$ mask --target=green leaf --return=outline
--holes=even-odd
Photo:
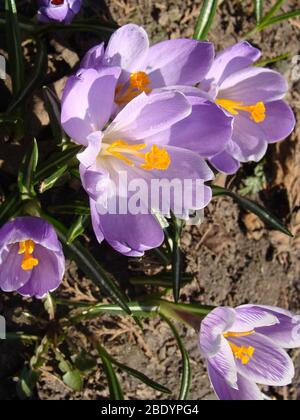
[[[34,188],[34,178],[38,162],[39,154],[38,150],[38,146],[36,140],[34,139],[32,148],[25,156],[22,163],[19,171],[18,180],[18,185],[19,191],[22,196],[27,199],[36,195]]]
[[[90,215],[90,210],[89,206],[84,203],[75,201],[73,205],[65,205],[49,206],[48,209],[51,213],[65,215],[82,215],[82,216],[86,215],[86,216]]]
[[[22,371],[19,380],[17,384],[17,392],[20,398],[29,398],[33,396],[36,385],[39,377],[39,373],[36,371],[25,367]]]
[[[196,26],[194,34],[194,39],[199,40],[204,40],[206,39],[211,27],[213,23],[214,17],[215,17],[218,5],[218,0],[203,0],[203,4]]]
[[[259,30],[262,30],[269,26],[280,23],[283,21],[294,18],[300,16],[300,10],[296,10],[296,11],[291,12],[280,15],[270,19],[268,21],[264,22],[259,26]]]
[[[58,98],[54,92],[45,85],[43,88],[43,93],[45,102],[45,106],[47,111],[49,115],[50,123],[52,134],[56,144],[60,146],[64,146],[69,140],[68,136],[66,134],[63,129],[60,121],[61,111],[61,107],[60,102]]]
[[[20,30],[19,25],[16,5],[14,0],[5,0],[5,9],[6,31],[6,39],[9,58],[9,63],[11,76],[12,80],[13,92],[14,98],[18,95],[22,88],[24,84],[24,60],[22,51]]]
[[[171,394],[171,391],[167,388],[154,381],[144,374],[126,365],[122,364],[115,360],[115,359],[111,358],[111,362],[116,366],[130,375],[136,378],[147,385],[153,389],[158,391],[162,393]]]
[[[171,391],[167,388],[163,386],[152,380],[144,374],[128,366],[118,362],[118,361],[108,354],[105,349],[101,346],[101,350],[110,361],[111,363],[127,373],[132,376],[136,378],[147,385],[148,386],[160,392],[168,394],[171,394]]]
[[[285,0],[277,0],[273,7],[270,10],[263,18],[261,21],[261,23],[264,23],[270,20],[277,12],[285,2]]]
[[[0,124],[13,124],[13,125],[17,124],[19,120],[17,116],[11,116],[4,114],[0,114]]]
[[[280,220],[269,211],[260,205],[252,201],[233,192],[228,190],[221,187],[213,186],[213,196],[220,196],[224,195],[232,197],[235,201],[245,209],[257,215],[264,223],[268,225],[272,228],[281,232],[291,237],[293,237],[292,233],[289,230]]]
[[[114,315],[128,315],[120,305],[108,304],[99,304],[88,306],[85,303],[85,309],[78,315],[71,318],[71,323],[78,323],[89,319],[93,319],[104,313]],[[160,304],[155,303],[139,302],[128,302],[128,306],[132,314],[136,317],[146,318],[158,316],[160,308]],[[70,306],[72,306],[72,302],[70,302]]]
[[[102,361],[105,373],[107,377],[111,400],[124,400],[124,398],[120,383],[117,376],[112,364],[110,360],[107,356],[107,354],[105,350],[100,346],[98,346],[98,351]]]
[[[83,215],[79,215],[81,216],[77,217],[73,224],[71,226],[67,234],[67,241],[68,245],[72,243],[76,239],[84,233],[85,229],[86,226],[89,219],[89,216]]]
[[[7,198],[5,200],[0,206],[0,225],[1,225],[7,222],[10,218],[15,216],[20,208],[21,204],[21,201],[19,195],[20,194],[14,193]]]
[[[22,85],[15,98],[9,106],[7,113],[9,114],[13,112],[17,108],[31,95],[33,91],[41,85],[45,76],[47,72],[48,60],[47,49],[44,42],[43,43],[40,39],[37,44],[37,53],[35,62],[32,70],[32,74],[28,80]]]
[[[66,173],[68,169],[68,165],[63,165],[63,166],[59,168],[51,175],[42,181],[39,186],[39,193],[43,193],[54,187],[57,182],[60,181],[62,176]]]
[[[181,234],[182,230],[183,222],[174,216],[172,216],[173,239],[172,254],[172,265],[173,287],[173,294],[175,302],[178,302],[180,296],[182,269],[182,256],[180,246]]]
[[[162,317],[169,326],[174,335],[181,353],[182,361],[182,374],[180,392],[178,399],[180,400],[184,400],[188,399],[188,396],[191,384],[191,368],[190,363],[189,356],[186,350],[177,330],[173,323],[165,316],[161,314]]]
[[[163,273],[158,275],[152,276],[143,275],[137,276],[130,278],[130,283],[133,285],[149,285],[158,287],[171,288],[172,288],[173,284],[173,278],[171,273]],[[193,275],[187,274],[181,276],[181,283],[185,285],[189,283],[194,279]]]
[[[81,150],[81,147],[74,145],[69,145],[68,148],[63,151],[51,154],[51,158],[42,164],[38,167],[35,179],[36,184],[37,183],[42,181],[46,178],[52,176],[54,172],[65,165],[69,165],[76,156]]]
[[[256,67],[263,67],[268,66],[271,64],[277,63],[277,62],[289,59],[291,55],[291,53],[284,53],[286,54],[282,54],[273,58],[265,59],[261,60],[256,63],[255,64]]]
[[[36,26],[33,32],[37,36],[41,36],[46,34],[50,32],[64,31],[69,32],[89,32],[97,34],[105,34],[109,37],[119,27],[115,25],[113,26],[107,26],[99,24],[99,20],[90,20],[78,21],[68,25],[57,23],[53,23]],[[32,29],[28,27],[28,29]]]
[[[263,17],[263,1],[265,0],[253,0],[255,6],[256,18],[258,24],[262,21]]]
[[[63,375],[63,382],[71,389],[76,392],[81,392],[83,387],[83,382],[80,371],[76,369],[69,371]]]
[[[131,312],[128,306],[128,300],[126,296],[118,287],[114,282],[111,277],[99,264],[93,256],[83,245],[76,241],[71,244],[68,244],[67,237],[68,231],[61,223],[52,217],[46,214],[42,215],[46,219],[56,228],[59,238],[64,246],[65,250],[77,263],[79,268],[84,271],[87,276],[101,289],[105,290],[110,296],[113,301],[119,305],[127,314],[131,315]]]

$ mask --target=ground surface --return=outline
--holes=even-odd
[[[182,294],[183,301],[216,305],[237,305],[249,302],[282,306],[300,312],[300,188],[299,184],[300,166],[300,125],[285,143],[270,148],[266,162],[269,183],[262,192],[253,197],[273,210],[290,225],[295,237],[292,241],[278,233],[268,230],[254,217],[244,214],[229,198],[215,199],[208,209],[204,223],[199,227],[185,228],[182,242],[186,257],[186,271],[194,275],[194,281],[184,288]],[[157,319],[146,321],[143,335],[130,320],[105,316],[100,319],[86,324],[85,328],[101,338],[107,349],[121,361],[133,366],[174,391],[172,398],[176,398],[179,383],[180,357],[174,340],[166,325]],[[182,36],[191,37],[201,0],[166,0],[161,2],[153,0],[112,0],[105,3],[113,19],[120,25],[130,21],[144,25],[153,41]],[[218,15],[209,39],[215,42],[218,49],[229,45],[241,39],[254,23],[252,1],[222,1]],[[36,398],[45,399],[91,399],[108,398],[108,393],[105,378],[101,368],[93,371],[86,382],[83,393],[77,394],[71,392],[49,372],[45,372],[38,384]],[[289,52],[292,57],[300,53],[300,22],[294,21],[272,28],[249,39],[263,49],[264,58],[271,58]],[[24,349],[17,345],[5,343],[0,346],[0,399],[17,399],[14,380],[23,364]],[[77,35],[66,41],[56,37],[51,41],[53,52],[50,60],[57,69],[49,77],[59,92],[64,82],[59,80],[60,72],[75,64],[78,59],[75,50],[82,55],[86,46]],[[196,333],[181,327],[181,333],[192,359],[193,381],[190,397],[194,399],[210,399],[214,397],[209,385],[204,365],[199,353]],[[58,293],[59,296],[96,300],[98,294],[89,281],[79,275],[74,264],[70,263],[64,286]],[[124,283],[132,275],[127,260],[104,247],[99,255],[106,267],[113,270],[118,280]],[[281,389],[264,389],[272,398],[287,399],[300,399],[300,353],[296,351],[291,353],[296,365],[296,377],[292,387]],[[27,322],[17,315],[29,304],[14,296],[0,295],[0,313],[4,312],[8,318],[22,325]],[[300,80],[291,80],[293,65],[291,58],[275,65],[290,81],[290,100],[299,119],[300,113]],[[162,398],[159,394],[122,374],[122,383],[127,398],[147,399]],[[38,123],[31,128],[40,134],[47,123],[47,118],[37,97],[35,104],[35,112]],[[130,261],[131,269],[142,271],[157,264],[150,255],[143,261]],[[11,172],[9,157],[15,153],[15,145],[1,149],[0,158]],[[222,185],[230,183],[233,188],[240,188],[241,177],[237,176],[232,179],[221,177],[217,180]],[[82,346],[86,345],[79,331],[70,331],[75,342]],[[292,10],[299,6],[298,1],[288,0],[284,8]],[[96,13],[101,13],[106,9],[99,5]],[[253,167],[248,167],[243,175],[251,173]],[[36,303],[36,313],[41,309]],[[136,288],[132,293],[140,293]]]

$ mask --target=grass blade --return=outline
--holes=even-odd
[[[158,391],[162,393],[171,394],[171,391],[167,388],[163,386],[152,380],[144,374],[128,366],[121,363],[120,363],[108,354],[105,349],[102,348],[102,350],[106,355],[106,356],[111,362],[114,365],[120,369],[124,371],[130,375],[136,378],[147,385],[153,389]]]
[[[50,123],[51,128],[54,140],[57,145],[61,146],[67,143],[69,139],[62,128],[60,119],[61,113],[61,107],[60,102],[58,98],[54,92],[46,86],[44,86],[43,91],[46,109],[49,115]]]
[[[256,15],[257,24],[258,24],[262,21],[263,17],[263,0],[254,0],[255,9]]]
[[[194,34],[194,39],[199,40],[204,40],[206,39],[212,25],[217,10],[218,4],[218,0],[204,0],[203,4],[196,26]]]
[[[19,171],[18,180],[18,185],[20,193],[23,197],[29,198],[35,196],[34,183],[34,178],[38,162],[39,153],[38,150],[38,146],[36,140],[34,139],[32,148],[25,156],[22,163]]]
[[[113,281],[106,271],[102,268],[90,252],[82,245],[78,241],[68,244],[68,230],[58,221],[52,217],[44,213],[43,217],[51,223],[56,228],[59,238],[63,245],[67,254],[69,254],[77,263],[80,269],[84,271],[87,276],[101,289],[105,290],[114,302],[118,304],[127,314],[131,315],[131,312],[128,306],[128,299]]]
[[[39,39],[37,46],[37,53],[32,75],[21,87],[18,93],[13,101],[10,105],[7,112],[9,114],[11,113],[22,104],[31,93],[42,84],[44,76],[47,70],[48,63],[48,59],[47,50],[45,44]]]
[[[264,23],[262,23],[259,27],[259,29],[260,31],[264,29],[269,26],[280,23],[283,21],[294,18],[300,16],[300,10],[295,10],[297,11],[294,11],[277,16],[270,19]]]
[[[270,10],[263,18],[261,21],[261,23],[264,23],[270,20],[277,12],[281,7],[284,4],[285,0],[277,0],[273,7]]]
[[[8,50],[10,71],[12,80],[13,92],[13,96],[16,97],[21,90],[24,84],[24,60],[22,50],[20,29],[18,20],[17,11],[15,0],[5,0],[5,9],[6,31],[7,48]]]
[[[257,215],[264,223],[268,225],[272,228],[281,232],[288,236],[293,237],[292,233],[289,230],[280,220],[269,211],[260,205],[252,201],[233,192],[228,190],[221,187],[213,186],[213,192],[214,196],[220,196],[224,195],[232,197],[233,199],[245,209]]]
[[[120,400],[124,400],[124,398],[120,383],[117,376],[112,364],[105,350],[99,345],[98,347],[97,345],[98,352],[102,360],[103,365],[106,376],[107,377],[110,394],[110,399],[115,401]]]
[[[183,367],[182,368],[182,374],[180,392],[178,399],[182,401],[182,400],[186,400],[188,397],[189,392],[191,384],[191,368],[188,354],[181,339],[177,330],[173,323],[166,317],[163,314],[162,316],[165,321],[169,326],[177,342],[179,349],[181,353]]]

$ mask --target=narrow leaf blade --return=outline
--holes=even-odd
[[[196,26],[194,34],[194,39],[199,40],[205,40],[208,34],[213,23],[214,17],[215,17],[218,5],[218,0],[204,0],[203,4]]]
[[[213,192],[214,196],[218,196],[225,195],[232,197],[239,204],[245,209],[257,215],[264,223],[268,225],[272,228],[281,232],[288,236],[293,237],[292,233],[289,230],[281,221],[268,210],[261,206],[261,205],[254,202],[233,192],[220,187],[213,186]]]
[[[82,245],[78,241],[68,244],[67,237],[67,230],[60,222],[45,213],[43,217],[49,221],[56,229],[59,237],[67,253],[76,261],[78,265],[97,286],[106,291],[114,302],[121,306],[121,307],[127,314],[131,315],[131,312],[128,306],[128,299],[113,281],[106,271],[102,268],[90,252]]]
[[[181,400],[186,400],[188,397],[189,392],[191,384],[191,368],[190,363],[189,356],[186,350],[177,330],[173,323],[166,317],[163,315],[161,315],[169,326],[174,335],[181,353],[183,367],[182,368],[182,374],[180,392],[178,399]]]

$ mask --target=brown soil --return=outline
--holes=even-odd
[[[235,306],[249,302],[282,306],[300,313],[299,291],[300,287],[300,188],[299,183],[300,125],[285,143],[270,148],[267,159],[267,172],[271,174],[266,190],[251,198],[263,203],[289,224],[296,238],[291,240],[276,232],[269,230],[254,217],[245,214],[229,198],[216,198],[208,209],[204,223],[199,227],[185,228],[182,240],[182,246],[186,256],[186,272],[194,274],[194,280],[182,290],[182,298],[184,302]],[[150,377],[174,390],[173,399],[178,393],[181,365],[180,356],[173,337],[165,323],[155,318],[144,322],[143,334],[131,320],[117,317],[103,316],[98,320],[85,323],[84,327],[100,338],[109,352],[119,360],[140,370]],[[120,25],[130,21],[143,25],[147,30],[153,42],[172,37],[184,36],[191,37],[199,9],[200,0],[167,0],[163,2],[151,0],[111,0],[106,2],[113,19]],[[238,41],[254,24],[252,1],[223,0],[210,37],[219,49]],[[100,365],[86,379],[83,393],[77,394],[68,389],[49,372],[45,372],[38,384],[36,399],[100,399],[109,397],[104,374]],[[273,27],[249,40],[263,49],[264,58],[271,58],[289,52],[294,56],[299,54],[300,23],[296,21]],[[6,342],[0,344],[0,399],[16,399],[15,378],[22,367],[26,353],[23,347]],[[193,370],[193,380],[190,398],[200,400],[214,398],[198,348],[197,335],[192,331],[179,326],[183,338],[190,356]],[[57,293],[60,297],[99,300],[99,295],[89,280],[81,277],[74,264],[70,263],[64,286]],[[149,255],[142,261],[130,261],[130,271],[127,259],[114,253],[107,246],[100,252],[106,268],[112,269],[118,280],[123,281],[132,274],[132,269],[141,271],[156,262]],[[80,56],[84,50],[84,43],[76,36],[67,41],[56,38],[53,42],[53,61],[62,60],[62,71],[76,63],[77,59],[72,41],[78,46]],[[0,300],[0,312],[24,327],[27,321],[17,315],[32,304],[14,296],[1,294]],[[124,374],[120,374],[126,399],[145,399],[164,398],[160,394]],[[300,352],[295,350],[292,354],[296,367],[296,375],[293,385],[287,388],[263,390],[273,398],[296,400],[300,398]],[[298,117],[300,116],[300,81],[291,81],[292,62],[288,59],[275,65],[290,81],[290,101]],[[71,337],[78,346],[89,349],[80,331],[70,330]],[[222,177],[217,181],[222,185],[230,183],[231,187],[239,188],[242,177],[237,176],[229,179]],[[284,9],[293,10],[299,6],[298,0],[288,0]],[[42,124],[47,125],[47,117],[40,112],[37,116]],[[36,314],[43,309],[36,302],[35,309]],[[245,169],[244,174],[251,173],[251,165]],[[59,91],[63,82],[56,82],[56,86]],[[130,291],[138,295],[139,289]]]

